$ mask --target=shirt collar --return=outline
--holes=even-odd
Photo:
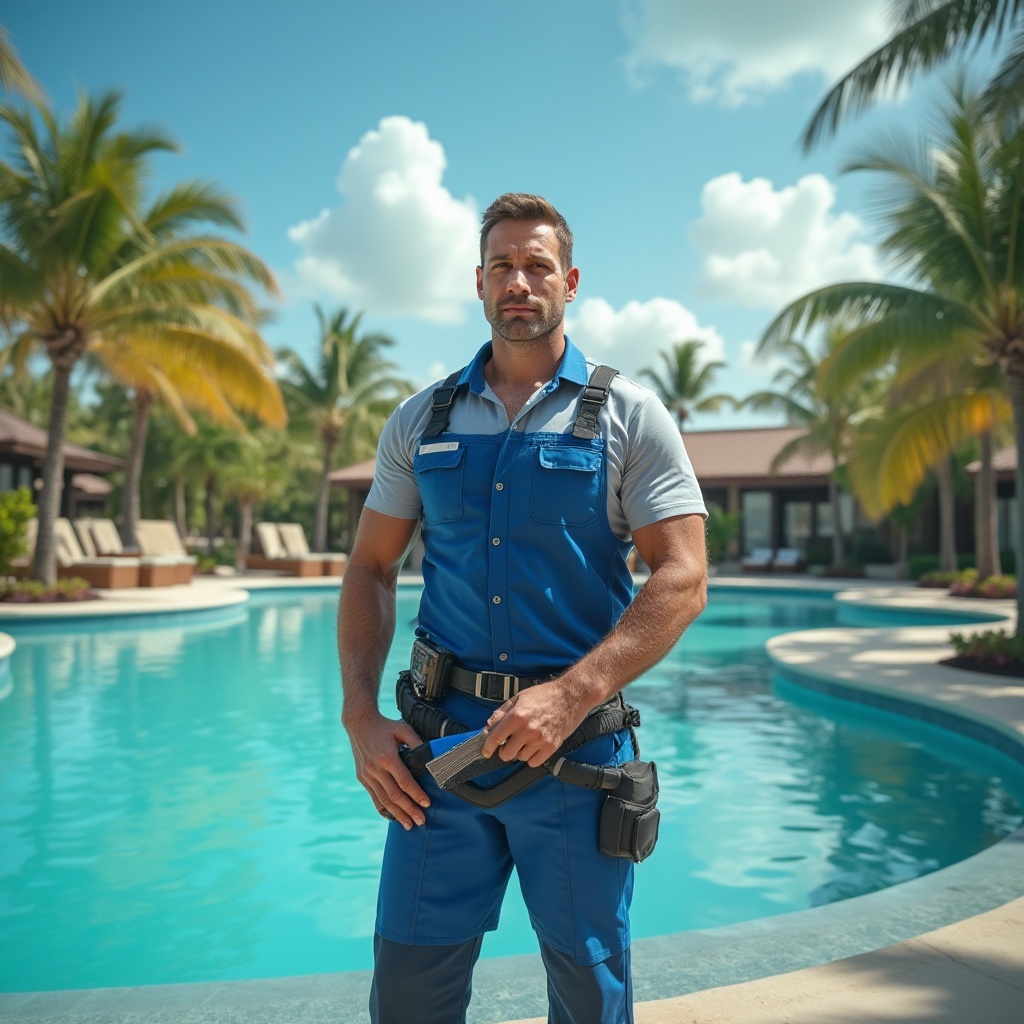
[[[585,357],[566,335],[566,348],[561,362],[555,376],[556,380],[562,379],[581,386],[587,383],[589,377]],[[484,365],[491,358],[492,344],[489,340],[478,351],[471,362],[463,370],[459,378],[458,384],[468,383],[472,391],[478,394],[482,393],[486,385],[483,370]]]

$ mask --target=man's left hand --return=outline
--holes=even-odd
[[[481,751],[482,756],[489,757],[496,753],[504,761],[523,761],[536,768],[554,754],[585,718],[588,710],[580,700],[571,697],[557,679],[531,687],[511,698],[493,713],[487,723],[488,737]]]

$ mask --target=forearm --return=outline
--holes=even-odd
[[[395,596],[396,580],[393,573],[383,572],[374,566],[357,561],[346,567],[339,604],[338,625],[338,643],[343,695],[342,720],[349,731],[356,720],[368,713],[377,711],[379,688],[384,666],[395,632]]]
[[[655,569],[612,631],[594,648],[560,678],[568,697],[587,711],[612,697],[626,685],[656,664],[673,648],[686,629],[702,612],[706,603],[706,571],[700,566],[668,562]]]

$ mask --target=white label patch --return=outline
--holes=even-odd
[[[419,453],[421,455],[444,451],[453,451],[459,448],[459,442],[439,442],[435,443],[424,444],[420,446]]]

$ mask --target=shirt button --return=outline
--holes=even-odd
[[[496,595],[492,597],[492,601],[495,605],[499,605],[501,602],[501,597],[497,595]]]
[[[506,653],[502,653],[500,654],[499,655],[499,661],[504,662],[508,660],[508,656]]]
[[[492,545],[496,547],[499,546],[501,542],[500,538],[496,537],[492,539]]]
[[[498,482],[497,484],[496,482],[495,488],[497,491],[501,491],[504,489],[504,485],[502,482]]]
[[[519,427],[518,423],[513,423],[511,427],[512,431],[518,431]]]

